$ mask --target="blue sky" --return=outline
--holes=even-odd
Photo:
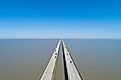
[[[0,39],[19,38],[110,38],[115,39],[119,38],[121,39],[121,0],[0,0]]]

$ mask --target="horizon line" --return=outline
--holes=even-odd
[[[121,39],[121,38],[0,38],[0,40],[8,39],[12,39],[10,40],[15,39],[57,39],[61,40],[66,39]]]

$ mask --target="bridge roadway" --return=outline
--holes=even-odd
[[[56,48],[55,49],[46,67],[43,74],[41,74],[43,75],[39,77],[39,80],[53,80],[54,76],[53,74],[54,74],[55,65],[56,65],[57,58],[59,54],[60,44],[61,44],[61,40],[59,40],[59,41]]]
[[[59,40],[59,41],[56,48],[53,53],[44,71],[41,77],[39,77],[39,80],[53,80],[54,78],[54,71],[56,63],[58,58],[57,58],[59,54],[60,45],[62,44],[63,57],[64,69],[64,74],[65,80],[83,80],[83,79],[76,66],[72,57],[71,56],[71,55],[68,50],[64,42],[64,41]]]
[[[65,76],[65,80],[83,80],[83,79],[76,66],[71,56],[71,55],[68,50],[63,40],[62,42],[62,46],[63,54],[64,66],[65,72],[64,70]]]

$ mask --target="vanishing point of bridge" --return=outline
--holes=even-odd
[[[38,80],[54,80],[54,72],[56,64],[59,54],[60,47],[62,46],[63,57],[63,61],[64,67],[63,66],[64,70],[64,79],[67,80],[83,80],[83,78],[79,71],[78,70],[75,64],[73,58],[72,60],[71,54],[70,54],[68,49],[67,48],[67,47],[64,42],[65,41],[59,40],[59,42],[58,42],[56,47],[50,59],[49,60],[47,65],[43,73],[39,78]]]

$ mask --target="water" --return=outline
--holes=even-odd
[[[40,39],[36,40],[0,40],[0,80],[37,80],[38,76],[41,75],[47,63],[49,58],[53,52],[54,48],[55,48],[58,41],[56,40],[51,40],[43,39],[39,40]],[[78,68],[85,80],[121,80],[121,40],[106,40],[102,39],[96,40],[91,39],[93,40],[80,39],[76,40],[77,39],[73,40],[65,40],[65,42]],[[60,73],[63,73],[61,69],[62,69],[62,64],[60,63],[57,69],[56,75],[57,77],[55,79],[61,80],[62,76]],[[58,61],[58,62],[62,62],[60,57]],[[58,76],[59,74],[61,77]]]
[[[79,69],[79,70],[82,74],[85,80],[121,80],[121,40],[67,40],[66,42],[69,49],[74,59],[76,64]]]
[[[38,76],[41,74],[45,67],[47,63],[49,58],[53,52],[54,48],[56,47],[57,41],[58,40],[0,40],[0,80],[37,80]]]

